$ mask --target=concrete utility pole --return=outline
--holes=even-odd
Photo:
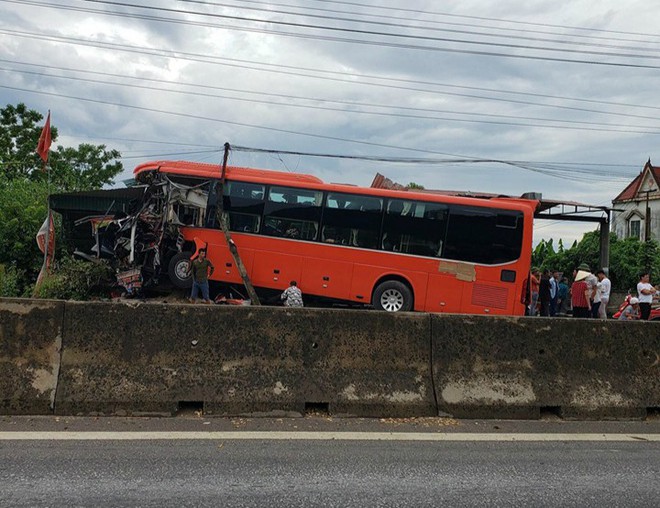
[[[649,194],[654,192],[658,189],[651,189],[644,191],[640,191],[646,194],[645,218],[645,242],[650,241],[651,231],[651,217],[649,203]]]
[[[225,143],[224,148],[224,154],[219,188],[216,192],[218,196],[217,213],[217,217],[226,240],[227,245],[233,258],[252,304],[256,306],[260,306],[260,301],[252,284],[246,269],[238,252],[237,246],[232,239],[228,226],[223,219],[224,203],[223,199],[227,164],[230,147],[230,143]]]

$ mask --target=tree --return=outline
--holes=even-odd
[[[660,280],[660,250],[657,241],[642,242],[633,238],[620,240],[613,234],[610,238],[610,257],[609,276],[612,281],[613,287],[617,289],[627,289],[634,288],[638,281],[639,272],[649,270],[653,280]],[[532,256],[532,265],[542,269],[557,270],[570,277],[574,269],[582,263],[587,263],[593,272],[599,269],[600,240],[598,231],[593,231],[585,234],[580,242],[576,241],[570,249],[561,248],[557,253],[551,251],[552,241],[541,241],[534,250]]]
[[[4,175],[8,180],[23,179],[34,179],[38,180],[42,178],[38,170],[44,165],[35,150],[37,146],[43,125],[37,124],[43,119],[43,115],[37,111],[28,109],[25,104],[21,103],[15,106],[10,105],[0,110],[0,162]],[[57,128],[51,126],[51,138],[53,142],[57,139],[58,133]]]
[[[426,188],[422,185],[418,184],[414,182],[411,182],[405,187],[412,190],[422,190]]]
[[[105,145],[80,144],[77,148],[58,146],[55,150],[51,149],[47,171],[43,171],[43,163],[35,151],[43,125],[39,123],[45,117],[37,111],[28,109],[25,104],[9,105],[0,110],[0,166],[7,181],[26,180],[37,182],[48,182],[52,192],[63,191],[73,191],[97,189],[107,184],[114,184],[113,178],[123,170],[122,164],[117,160],[121,153],[116,150],[107,150]],[[57,140],[58,132],[57,127],[51,126],[51,137],[53,144]]]
[[[123,170],[122,164],[117,160],[121,154],[116,150],[108,150],[105,145],[80,144],[77,148],[59,146],[49,154],[48,171],[43,171],[43,162],[35,152],[41,134],[43,115],[21,103],[17,105],[8,105],[0,111],[0,263],[4,268],[3,273],[11,275],[13,297],[23,294],[36,279],[42,260],[41,254],[37,247],[35,237],[47,214],[47,200],[49,193],[98,189],[107,184],[114,183],[113,178]],[[51,125],[51,138],[53,142],[57,139],[57,128]],[[7,294],[6,285],[3,281],[3,293]]]

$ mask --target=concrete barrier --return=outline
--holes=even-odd
[[[538,418],[544,410],[566,418],[602,419],[640,417],[660,407],[660,327],[657,323],[543,318],[518,318],[410,313],[398,315],[370,311],[69,302],[0,299],[0,414],[174,414],[183,407],[198,409],[209,415],[298,415],[317,408],[335,415],[376,416],[430,416],[441,412],[464,418]]]
[[[644,417],[648,408],[660,408],[660,328],[656,323],[566,319],[558,318],[514,318],[481,316],[433,315],[432,322],[433,375],[439,409],[462,418],[539,418],[541,411],[548,411],[566,418],[598,419]]]
[[[64,309],[64,302],[42,300],[0,299],[0,414],[31,414],[35,415],[52,413],[59,367],[62,336],[61,332]]]
[[[397,316],[365,311],[355,311],[145,304],[139,305],[67,302],[64,329],[64,349],[56,402],[56,414],[174,414],[182,403],[216,416],[280,412],[302,413],[307,409],[327,408],[333,414],[380,416],[433,415],[436,411],[430,369],[430,318],[422,313]]]

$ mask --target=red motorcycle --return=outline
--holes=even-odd
[[[633,296],[631,294],[627,294],[624,300],[619,307],[617,312],[613,315],[613,319],[618,319],[625,308],[630,304],[630,300]],[[660,321],[660,306],[656,305],[652,309],[649,317],[649,321]]]

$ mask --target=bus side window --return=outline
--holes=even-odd
[[[274,186],[269,189],[264,212],[264,223],[263,234],[271,236],[277,236],[305,240],[316,240],[318,236],[321,211],[321,206],[316,204],[322,202],[322,191],[286,187]]]
[[[377,249],[379,245],[380,227],[382,219],[383,199],[370,196],[357,195],[340,193],[328,193],[323,214],[323,227],[336,233],[332,243],[338,243],[355,247]],[[323,241],[327,241],[330,235],[326,234]]]
[[[383,221],[383,236],[382,249],[385,250],[429,257],[441,257],[446,227],[447,206],[443,204],[395,199],[391,199],[388,204],[387,211]]]

